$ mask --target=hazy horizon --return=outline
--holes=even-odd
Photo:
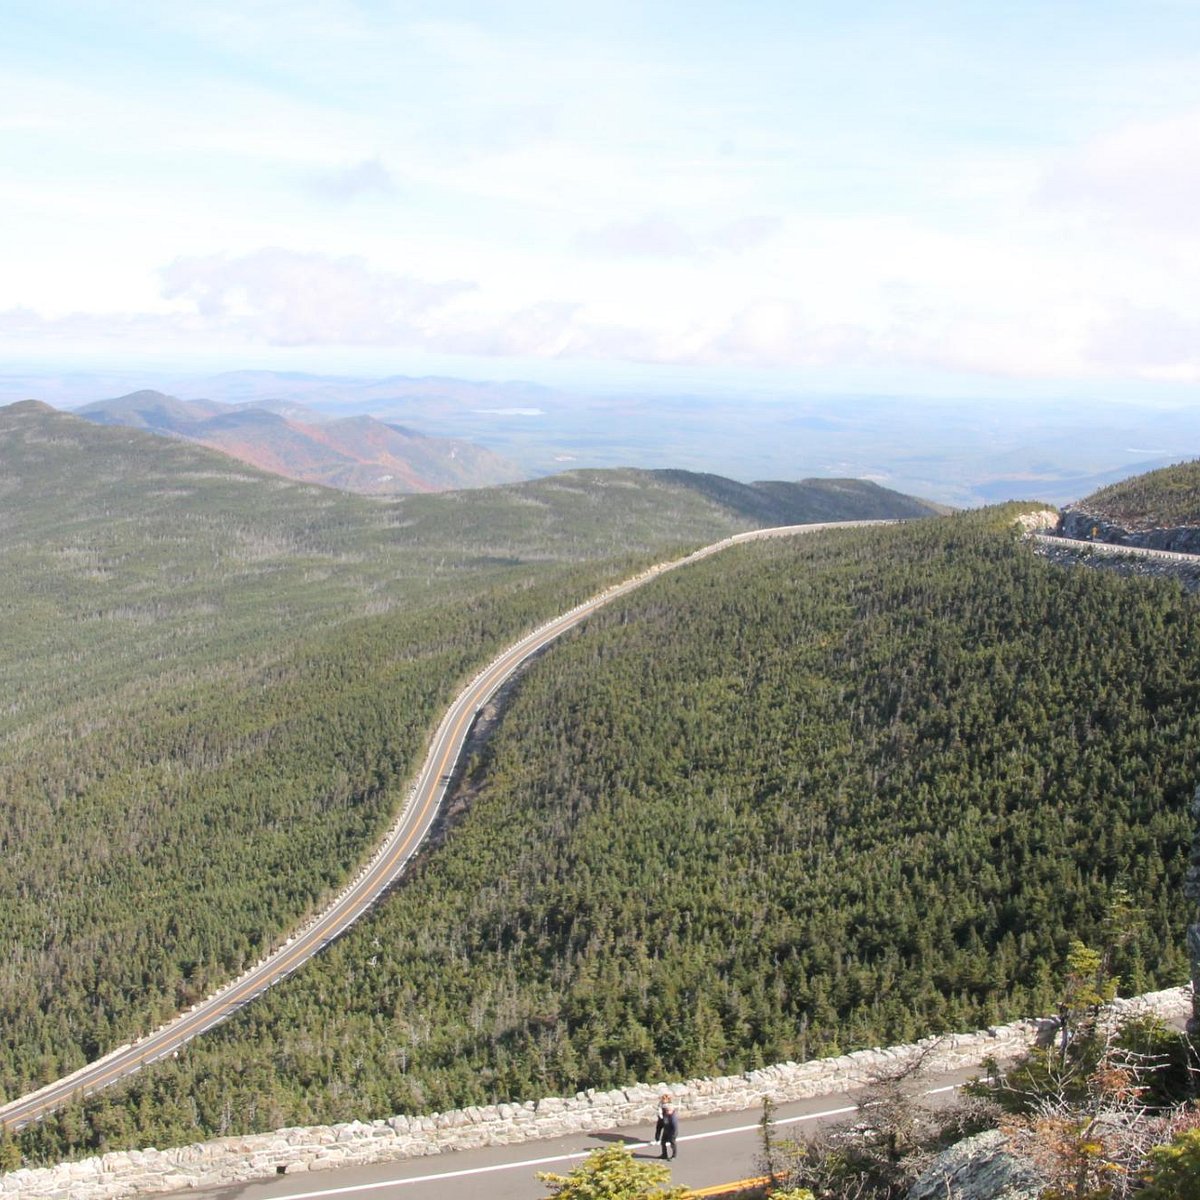
[[[270,407],[305,422],[364,414],[431,436],[465,439],[517,464],[529,478],[575,468],[673,468],[711,473],[745,481],[834,477],[859,478],[930,500],[967,508],[1006,499],[1043,500],[1057,505],[1081,498],[1104,484],[1200,454],[1200,407],[1156,406],[1105,401],[1010,399],[964,405],[948,398],[817,394],[751,398],[740,394],[663,393],[648,400],[639,392],[572,391],[523,381],[481,382],[444,376],[364,378],[236,370],[207,376],[126,375],[0,376],[0,404],[32,397],[68,410],[147,388],[183,399]],[[25,395],[39,382],[45,385],[37,396]]]

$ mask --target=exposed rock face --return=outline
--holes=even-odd
[[[1057,509],[1043,509],[1020,514],[1015,518],[1015,523],[1027,533],[1054,530],[1058,525],[1061,517]]]
[[[906,1200],[1036,1200],[1046,1181],[1029,1161],[1014,1154],[1009,1147],[1008,1138],[997,1129],[974,1136],[957,1144],[940,1155],[909,1191]]]
[[[1133,529],[1111,522],[1100,516],[1069,505],[1062,513],[1058,531],[1065,537],[1200,555],[1200,527],[1190,526]]]

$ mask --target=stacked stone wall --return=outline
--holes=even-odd
[[[734,1076],[643,1084],[607,1091],[588,1090],[569,1098],[549,1097],[520,1103],[479,1106],[424,1116],[395,1116],[382,1120],[325,1126],[286,1128],[267,1134],[229,1137],[179,1148],[115,1152],[49,1168],[16,1170],[0,1177],[0,1197],[45,1200],[105,1200],[240,1183],[271,1176],[401,1160],[487,1146],[498,1146],[637,1125],[651,1126],[659,1093],[670,1089],[685,1117],[759,1108],[766,1096],[779,1103],[844,1092],[919,1059],[930,1074],[979,1067],[986,1059],[1009,1060],[1053,1033],[1053,1021],[1026,1020],[973,1033],[926,1038],[915,1044],[867,1050],[801,1064],[788,1062]],[[1174,1021],[1191,1015],[1191,988],[1179,988],[1118,1002],[1123,1011],[1148,1011]]]

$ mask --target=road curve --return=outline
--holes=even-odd
[[[1132,556],[1161,561],[1195,565],[1200,561],[1200,555],[1125,544],[1068,538],[1058,534],[1035,532],[1030,535],[1035,541],[1046,546],[1110,556]]]
[[[602,607],[664,573],[695,562],[743,541],[830,529],[891,523],[884,521],[824,522],[756,530],[734,535],[675,560],[659,564],[591,598],[546,623],[503,651],[458,694],[436,730],[424,763],[399,816],[372,857],[323,911],[245,973],[153,1032],[111,1052],[75,1072],[0,1107],[0,1128],[15,1132],[75,1099],[97,1093],[160,1059],[176,1054],[181,1046],[220,1023],[301,966],[364,915],[401,874],[432,828],[474,719],[484,705],[526,660]]]

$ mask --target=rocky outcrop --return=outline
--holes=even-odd
[[[1090,541],[1191,554],[1200,554],[1200,527],[1192,526],[1134,528],[1124,526],[1108,520],[1101,516],[1073,506],[1068,506],[1062,513],[1057,531],[1064,537]]]
[[[997,1130],[982,1133],[957,1144],[941,1154],[919,1178],[907,1194],[906,1200],[1035,1200],[1046,1183],[1033,1164],[1013,1152],[1005,1135]]]
[[[1060,520],[1059,510],[1046,508],[1018,514],[1013,522],[1027,533],[1044,532],[1056,529]]]
[[[267,1134],[225,1138],[175,1149],[118,1152],[43,1169],[22,1169],[0,1176],[0,1200],[20,1197],[41,1200],[105,1200],[240,1183],[271,1176],[390,1161],[637,1125],[651,1126],[660,1092],[670,1089],[686,1116],[759,1108],[766,1096],[778,1103],[843,1092],[919,1058],[929,1073],[981,1066],[985,1059],[1011,1060],[1049,1032],[1053,1022],[1028,1020],[968,1034],[950,1035],[892,1048],[867,1050],[801,1064],[789,1062],[734,1076],[641,1084],[614,1090],[581,1092],[570,1098],[550,1097],[518,1103],[478,1106],[447,1112],[327,1126],[287,1128]],[[1169,1019],[1190,1014],[1190,989],[1178,988],[1123,1002],[1133,1010],[1155,1012]]]

